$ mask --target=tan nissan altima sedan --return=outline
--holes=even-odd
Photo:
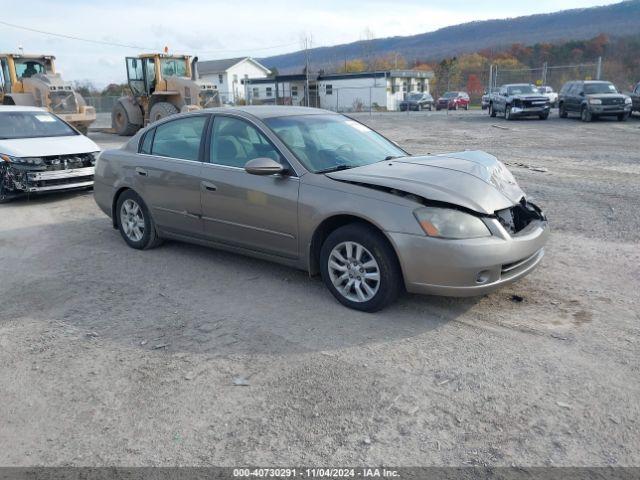
[[[164,238],[194,242],[278,262],[320,275],[329,290],[345,306],[364,311],[376,311],[393,302],[401,291],[452,296],[482,295],[528,274],[541,262],[549,232],[547,221],[540,208],[528,201],[507,168],[493,156],[478,150],[439,155],[413,156],[361,123],[340,114],[317,109],[280,106],[257,106],[205,110],[171,117],[146,127],[120,149],[106,151],[100,156],[95,169],[95,199],[129,246],[138,249],[153,248]]]

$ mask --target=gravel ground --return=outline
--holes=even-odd
[[[545,261],[535,272],[517,284],[482,298],[452,299],[406,295],[393,307],[372,316],[340,307],[317,278],[284,267],[192,245],[168,243],[159,249],[141,252],[129,249],[94,203],[91,192],[57,195],[0,205],[0,419],[0,465],[375,465],[521,465],[640,466],[639,288],[640,284],[640,118],[624,123],[601,121],[586,125],[576,120],[506,121],[475,112],[433,113],[362,115],[360,119],[415,153],[479,149],[495,154],[510,167],[526,192],[548,212],[553,232]],[[118,145],[122,139],[109,134],[91,133],[103,147]]]

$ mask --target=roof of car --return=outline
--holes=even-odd
[[[234,111],[247,113],[261,119],[266,118],[300,115],[329,114],[337,114],[331,111],[317,108],[289,106],[254,105],[252,106],[220,107],[218,108],[207,109],[208,111],[217,112],[232,112]]]
[[[0,105],[0,112],[7,112],[30,111],[46,111],[46,109],[37,107],[29,106],[4,105]]]

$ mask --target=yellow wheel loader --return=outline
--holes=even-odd
[[[191,61],[191,56],[152,53],[154,54],[143,54],[137,57],[126,57],[126,63],[128,82],[132,95],[119,98],[112,111],[112,127],[117,134],[127,136],[135,134],[140,128],[170,115],[211,107],[220,106],[218,91],[214,86],[197,80],[197,56]]]
[[[35,106],[45,108],[76,128],[82,133],[86,135],[89,125],[96,120],[95,108],[87,106],[83,97],[75,91],[71,83],[65,82],[55,70],[54,56],[44,55],[4,54],[0,53],[0,103],[6,105],[14,105]]]

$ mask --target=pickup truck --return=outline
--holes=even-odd
[[[536,116],[542,120],[546,120],[550,112],[550,103],[548,98],[540,94],[535,86],[530,84],[507,84],[501,86],[498,92],[491,95],[489,106],[489,115],[494,118],[498,113],[503,114],[506,120],[511,120],[519,117]]]

